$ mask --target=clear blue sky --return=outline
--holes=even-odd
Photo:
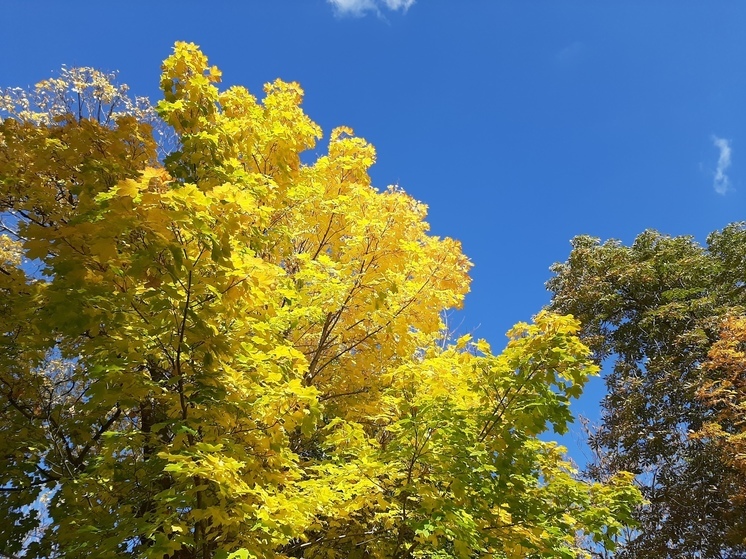
[[[530,319],[549,299],[544,287],[552,263],[567,258],[570,238],[580,233],[630,242],[643,229],[654,228],[670,234],[690,234],[702,241],[708,232],[746,217],[746,1],[736,0],[712,2],[674,1],[377,0],[171,1],[117,3],[4,0],[0,20],[0,86],[26,86],[47,77],[65,63],[118,71],[136,94],[158,99],[159,66],[176,40],[195,41],[223,71],[226,84],[241,83],[259,95],[263,83],[277,77],[300,82],[306,91],[305,111],[328,132],[334,126],[347,124],[377,147],[379,158],[371,173],[377,187],[395,183],[429,206],[433,233],[459,239],[474,263],[472,291],[458,320],[460,329],[488,339],[496,349],[503,345],[505,331],[516,321]],[[602,385],[598,381],[574,409],[595,418]]]

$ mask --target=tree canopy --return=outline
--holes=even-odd
[[[626,472],[596,484],[578,481],[560,446],[537,437],[549,429],[562,433],[571,419],[569,402],[596,371],[573,318],[540,312],[531,324],[517,324],[504,351],[495,355],[484,340],[444,335],[443,311],[460,307],[469,285],[469,263],[455,240],[428,235],[425,206],[394,186],[379,192],[367,172],[375,160],[374,148],[346,127],[331,131],[327,151],[308,164],[299,155],[316,147],[322,131],[302,110],[300,85],[279,80],[267,85],[261,102],[240,85],[219,90],[220,73],[194,44],[178,43],[164,63],[157,114],[142,100],[129,100],[125,89],[95,70],[69,70],[29,91],[7,90],[0,100],[3,116],[0,126],[0,410],[0,528],[0,556],[133,558],[572,557],[580,553],[575,538],[583,534],[609,546],[640,499]]]
[[[703,247],[690,237],[672,237],[646,230],[629,246],[585,236],[575,238],[569,260],[553,267],[555,275],[547,285],[553,293],[551,311],[574,314],[584,325],[580,336],[593,350],[597,363],[610,360],[601,424],[589,440],[599,459],[588,468],[591,479],[604,479],[617,470],[634,472],[648,502],[636,512],[640,527],[617,553],[617,557],[677,557],[728,558],[746,557],[745,495],[746,483],[742,451],[744,431],[743,382],[743,318],[746,307],[746,224],[736,223],[711,234]]]

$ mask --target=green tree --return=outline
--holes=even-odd
[[[559,446],[536,438],[549,428],[562,433],[571,418],[568,403],[596,370],[578,337],[576,320],[546,313],[513,329],[506,351],[494,355],[485,341],[443,341],[442,311],[462,305],[470,267],[457,242],[428,235],[424,206],[397,188],[375,190],[367,172],[376,158],[373,147],[344,127],[332,131],[327,152],[306,166],[299,153],[314,147],[322,132],[299,108],[303,93],[297,83],[268,83],[261,103],[241,86],[219,91],[220,73],[193,44],[179,43],[164,64],[158,113],[177,141],[162,164],[147,105],[132,102],[104,75],[87,69],[44,82],[31,92],[10,92],[3,97],[5,117],[0,125],[0,202],[4,232],[0,239],[0,409],[0,518],[0,556],[198,559],[236,557],[573,557],[578,531],[609,545],[640,497],[624,472],[602,484],[577,481]]]
[[[724,373],[703,365],[718,338],[724,317],[742,315],[746,306],[746,226],[738,222],[710,235],[704,248],[689,237],[669,237],[654,231],[643,232],[629,248],[616,241],[601,242],[585,235],[574,239],[569,260],[553,267],[555,275],[547,284],[553,295],[551,311],[574,314],[583,324],[581,338],[592,348],[597,364],[609,359],[609,370],[605,378],[608,392],[602,402],[603,412],[600,428],[590,436],[590,444],[600,457],[587,471],[592,479],[602,479],[619,470],[634,472],[648,503],[637,511],[640,528],[618,552],[617,557],[745,557],[743,519],[746,512],[743,501],[734,500],[732,496],[744,491],[733,467],[713,445],[712,437],[696,435],[717,413],[713,403],[697,395]]]

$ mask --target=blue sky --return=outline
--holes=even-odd
[[[573,235],[586,234],[628,242],[649,227],[671,234],[690,234],[703,241],[708,232],[746,217],[746,1],[660,1],[336,0],[192,1],[111,3],[5,0],[0,18],[0,86],[26,86],[49,76],[63,64],[116,70],[136,94],[158,99],[159,66],[177,39],[196,42],[223,71],[226,85],[240,83],[260,94],[262,84],[277,77],[300,82],[306,91],[305,110],[327,133],[336,125],[348,125],[376,146],[379,158],[371,173],[378,187],[396,183],[429,206],[433,233],[460,239],[474,264],[472,289],[463,312],[454,318],[461,328],[502,347],[505,331],[516,321],[529,319],[549,300],[543,284],[550,276],[548,266],[567,257]],[[603,384],[596,381],[574,410],[595,418]]]

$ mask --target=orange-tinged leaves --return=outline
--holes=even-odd
[[[717,448],[723,456],[725,463],[734,468],[743,478],[746,474],[746,380],[743,373],[746,362],[746,316],[730,316],[723,321],[719,340],[712,345],[703,368],[708,374],[709,378],[698,391],[698,397],[715,411],[712,420],[707,422],[693,437],[713,440]],[[742,482],[733,486],[738,488],[731,497],[736,502],[743,502],[746,498],[746,485]]]

